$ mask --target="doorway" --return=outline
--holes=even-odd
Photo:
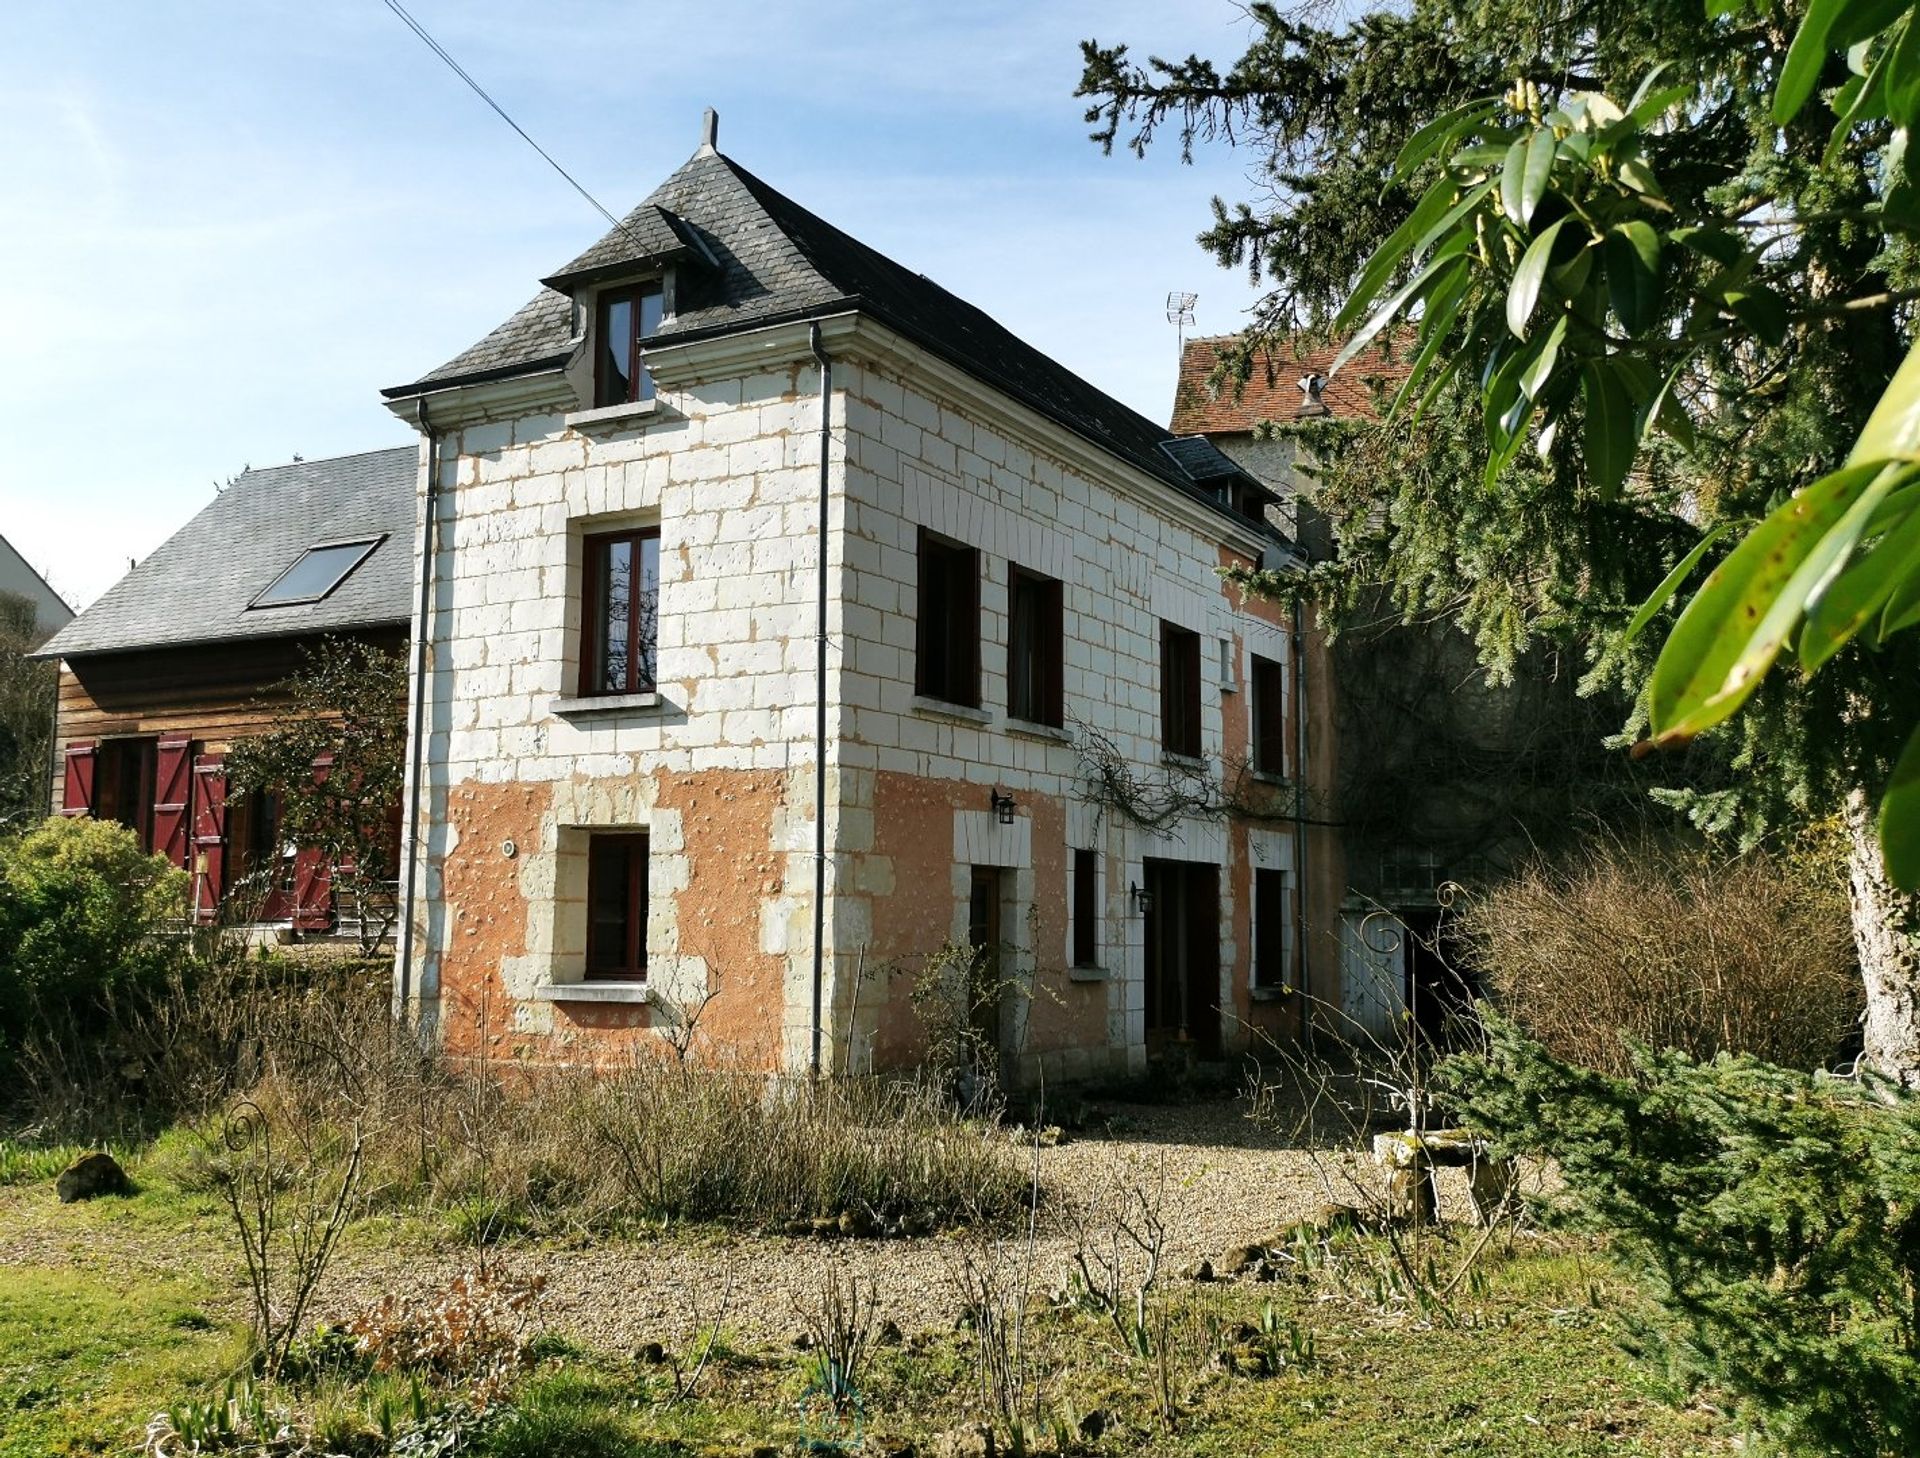
[[[1146,1040],[1150,1055],[1175,1046],[1209,1059],[1220,1052],[1219,969],[1219,869],[1215,865],[1148,859],[1143,864],[1145,968]]]
[[[971,949],[966,992],[968,1038],[982,1072],[990,1071],[1001,1087],[1007,1087],[1010,1015],[1003,916],[1004,871],[1000,868],[977,866],[971,868],[967,941]]]

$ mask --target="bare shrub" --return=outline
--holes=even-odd
[[[1625,1039],[1707,1060],[1722,1051],[1749,1054],[1778,1065],[1802,1069],[1826,1068],[1834,1060],[1862,1006],[1844,882],[1819,855],[1780,856],[1757,852],[1730,858],[1670,845],[1607,843],[1558,863],[1535,865],[1470,902],[1461,923],[1486,983],[1506,1012],[1558,1058],[1619,1077],[1631,1071]]]
[[[296,1122],[277,1136],[265,1111],[250,1101],[242,1101],[224,1121],[214,1183],[230,1217],[246,1270],[255,1342],[268,1377],[277,1375],[304,1323],[305,1315],[358,1199],[363,1168],[364,1133],[356,1128],[315,1138],[312,1129]]]
[[[455,1277],[445,1289],[426,1297],[404,1297],[390,1293],[349,1320],[344,1328],[375,1371],[419,1377],[443,1387],[463,1389],[474,1404],[483,1407],[503,1397],[531,1359],[542,1278],[518,1278],[501,1266],[487,1265]]]
[[[856,1272],[843,1272],[838,1263],[823,1262],[818,1287],[809,1298],[796,1299],[795,1308],[810,1346],[808,1394],[826,1403],[836,1417],[846,1416],[859,1402],[867,1350],[873,1334],[875,1295],[871,1281],[864,1285]]]

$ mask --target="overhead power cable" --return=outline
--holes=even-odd
[[[610,211],[528,133],[397,0],[382,0],[383,4],[399,19],[557,173],[611,225],[644,253],[645,248]]]

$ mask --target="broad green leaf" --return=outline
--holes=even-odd
[[[1470,102],[1452,109],[1422,126],[1404,146],[1396,159],[1391,181],[1400,182],[1415,171],[1442,148],[1448,145],[1501,104],[1501,97],[1489,97]]]
[[[1529,225],[1541,199],[1545,196],[1550,182],[1552,167],[1558,151],[1559,140],[1551,130],[1543,128],[1535,132],[1527,147],[1521,193],[1521,215],[1518,220],[1522,227]]]
[[[1725,306],[1737,319],[1768,345],[1776,348],[1785,342],[1790,323],[1790,316],[1786,304],[1775,291],[1765,287],[1756,286],[1728,291],[1722,296]]]
[[[1664,200],[1664,194],[1653,172],[1642,158],[1630,157],[1621,161],[1616,168],[1616,174],[1624,185],[1650,199]]]
[[[1500,193],[1502,209],[1509,221],[1519,226],[1524,226],[1526,217],[1524,198],[1525,171],[1528,141],[1523,137],[1511,143],[1501,165]]]
[[[1681,743],[1729,717],[1754,692],[1807,606],[1844,562],[1880,499],[1894,486],[1907,467],[1876,461],[1845,467],[1795,494],[1747,535],[1711,575],[1680,616],[1655,665],[1650,692],[1651,722],[1657,743]]]
[[[1920,884],[1920,728],[1915,729],[1897,761],[1893,761],[1893,774],[1887,777],[1887,787],[1880,795],[1880,851],[1894,884],[1910,891]]]
[[[1561,218],[1535,237],[1522,257],[1509,287],[1506,303],[1506,320],[1509,330],[1517,337],[1525,338],[1527,323],[1534,309],[1550,261],[1553,248],[1561,230],[1570,219]]]
[[[1643,447],[1654,429],[1660,429],[1685,450],[1693,450],[1697,444],[1697,437],[1692,418],[1674,393],[1675,387],[1688,362],[1684,359],[1668,373],[1655,399],[1642,410],[1639,443]]]
[[[1910,890],[1920,885],[1920,729],[1916,729],[1897,760],[1881,799],[1878,821],[1878,830],[1881,849],[1889,875],[1898,886]]]
[[[1335,320],[1334,331],[1343,333],[1369,306],[1379,291],[1416,250],[1411,245],[1436,221],[1447,214],[1457,197],[1457,186],[1450,178],[1442,177],[1423,195],[1408,218],[1376,249],[1364,269],[1353,293]]]
[[[1828,37],[1830,49],[1846,49],[1885,30],[1910,9],[1911,0],[1853,0],[1836,20]]]
[[[1920,577],[1920,512],[1910,504],[1906,516],[1845,567],[1811,605],[1797,644],[1800,663],[1809,673],[1816,670],[1877,615],[1899,584]]]
[[[1843,11],[1848,8],[1850,0],[1812,0],[1792,42],[1775,91],[1772,119],[1783,126],[1798,114],[1815,89],[1829,48],[1829,35]]]
[[[1916,343],[1909,352],[1870,415],[1847,459],[1849,465],[1889,458],[1911,459],[1920,456],[1920,343]]]
[[[1723,267],[1729,267],[1745,253],[1745,246],[1733,233],[1718,228],[1701,226],[1691,226],[1674,229],[1669,237]]]
[[[1660,254],[1660,237],[1647,222],[1635,219],[1617,225],[1607,233],[1604,247],[1611,305],[1627,334],[1637,336],[1653,325],[1658,314]]]
[[[1585,453],[1589,475],[1604,500],[1617,497],[1632,465],[1636,436],[1633,404],[1616,370],[1608,362],[1590,362],[1581,370],[1585,416]]]
[[[1696,569],[1712,546],[1730,529],[1731,523],[1722,523],[1707,533],[1664,578],[1638,610],[1622,636],[1621,644],[1632,643]]]
[[[1546,336],[1539,352],[1521,373],[1518,382],[1519,390],[1531,401],[1538,402],[1550,381],[1558,354],[1568,332],[1569,320],[1562,312]]]
[[[1671,109],[1689,99],[1697,89],[1693,83],[1680,83],[1636,98],[1628,110],[1626,121],[1636,129],[1642,129]]]
[[[1441,271],[1451,265],[1464,264],[1460,257],[1468,241],[1463,235],[1456,243],[1437,252],[1393,298],[1379,308],[1366,324],[1352,334],[1329,369],[1329,374],[1334,374],[1359,353],[1396,317],[1413,298],[1430,285]]]
[[[1660,80],[1672,67],[1672,62],[1660,62],[1653,66],[1639,84],[1627,105],[1626,111],[1631,114],[1645,101],[1654,94],[1654,88]]]

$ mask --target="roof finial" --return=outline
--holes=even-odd
[[[718,112],[713,108],[709,107],[704,110],[702,125],[701,142],[696,155],[710,155],[717,152]]]

